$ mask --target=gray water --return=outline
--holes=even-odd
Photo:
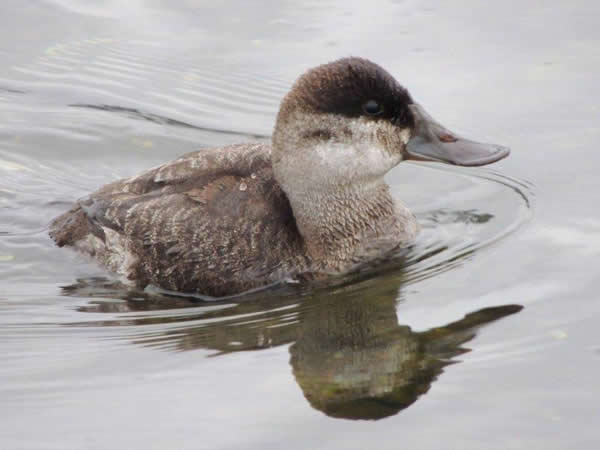
[[[330,1],[231,2],[87,1],[60,0],[23,2],[4,0],[0,24],[0,449],[393,449],[596,449],[600,444],[600,348],[598,280],[600,249],[599,125],[600,5],[589,1],[554,2]],[[206,146],[269,139],[279,101],[296,77],[309,67],[347,55],[367,57],[387,68],[439,121],[468,137],[511,146],[512,156],[488,168],[460,169],[440,165],[403,163],[387,176],[395,196],[416,212],[424,231],[405,260],[329,287],[288,285],[226,301],[208,302],[124,289],[94,264],[52,244],[45,231],[49,220],[101,185]]]

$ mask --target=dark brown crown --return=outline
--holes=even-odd
[[[308,71],[299,78],[282,104],[281,113],[285,114],[293,109],[300,109],[309,112],[338,114],[348,117],[369,117],[375,120],[388,120],[400,126],[414,127],[414,119],[408,105],[413,103],[411,96],[388,72],[378,65],[364,58],[349,57],[316,67]],[[382,113],[375,115],[370,115],[365,110],[365,104],[373,100],[382,107]]]

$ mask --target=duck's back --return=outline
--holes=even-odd
[[[188,154],[174,161],[150,170],[136,177],[114,182],[81,200],[69,211],[53,220],[50,226],[50,234],[59,246],[71,246],[93,257],[107,268],[142,286],[153,284],[166,289],[217,296],[241,292],[291,276],[305,265],[305,250],[287,198],[273,177],[270,159],[270,147],[260,144],[241,144],[227,147],[208,149]]]

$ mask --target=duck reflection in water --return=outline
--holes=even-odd
[[[482,309],[448,325],[423,332],[414,332],[408,325],[399,325],[394,302],[383,297],[371,296],[367,298],[352,298],[335,302],[326,307],[326,313],[322,314],[314,310],[313,317],[304,319],[300,336],[290,349],[293,372],[307,399],[313,407],[332,417],[351,419],[378,419],[393,415],[415,402],[419,396],[427,392],[445,366],[454,362],[452,358],[469,350],[460,345],[475,337],[476,327],[521,310],[522,306],[510,305]]]
[[[257,350],[290,343],[290,362],[295,379],[312,407],[332,417],[350,419],[379,419],[393,415],[415,402],[431,385],[449,364],[457,362],[453,358],[469,350],[461,345],[474,338],[478,327],[521,310],[521,305],[506,305],[481,309],[447,325],[418,333],[402,323],[402,316],[397,316],[397,307],[403,276],[395,272],[332,289],[320,289],[299,295],[288,287],[277,295],[268,293],[218,309],[198,307],[198,302],[188,302],[195,307],[192,315],[167,318],[148,317],[129,320],[103,322],[106,326],[155,324],[163,322],[190,321],[190,326],[185,325],[149,336],[147,328],[136,343],[181,351],[201,348],[217,350],[217,355],[237,351]],[[99,302],[86,306],[81,310],[99,312],[163,309],[166,304],[154,297],[154,301],[140,301],[139,297],[122,303]],[[94,287],[83,283],[66,288],[65,294],[91,293]],[[187,300],[181,299],[174,307],[186,306]]]

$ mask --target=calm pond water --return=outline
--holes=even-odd
[[[58,0],[23,2],[4,0],[0,28],[0,367],[0,449],[396,449],[596,449],[600,444],[600,362],[599,299],[600,223],[599,132],[600,4],[596,2],[506,1],[502,2],[380,1],[191,2]],[[391,71],[436,118],[466,136],[511,146],[511,157],[484,169],[460,169],[434,164],[402,164],[387,177],[395,195],[416,212],[425,229],[406,260],[332,287],[285,286],[240,298],[210,303],[126,290],[111,281],[101,269],[69,251],[55,248],[46,233],[47,222],[78,198],[115,179],[135,173],[204,146],[268,140],[280,100],[293,81],[306,68],[347,55],[368,57]]]

